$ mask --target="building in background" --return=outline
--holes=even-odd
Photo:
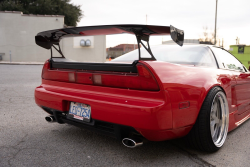
[[[200,44],[200,43],[199,39],[184,39],[184,43],[196,44]],[[162,44],[177,44],[172,40],[168,40],[170,41],[162,41]]]
[[[203,44],[212,45],[214,44],[210,41],[204,41],[197,39],[184,39],[184,43],[187,44]],[[162,44],[174,44],[176,43],[172,40],[168,40],[170,41],[162,41]]]
[[[59,29],[64,27],[64,16],[56,15],[41,15],[23,14],[22,12],[8,11],[0,11],[0,61],[25,62],[45,62],[50,56],[50,50],[45,49],[38,46],[35,42],[35,36],[40,32],[53,29]],[[106,36],[83,36],[81,37],[67,38],[63,39],[60,43],[61,48],[66,58],[68,58],[79,61],[80,61],[106,62]],[[90,45],[81,46],[81,40],[90,41]],[[59,54],[54,50],[52,55],[59,56]]]
[[[136,44],[120,44],[114,47],[111,47],[106,49],[107,58],[115,58],[120,56],[124,54],[134,50],[137,49],[138,49],[138,45]]]
[[[242,62],[242,64],[249,69],[250,65],[250,45],[246,46],[248,45],[230,45],[230,47],[229,52],[235,56],[236,58]]]

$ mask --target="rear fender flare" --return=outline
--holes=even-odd
[[[221,88],[221,89],[223,92],[223,94],[224,92],[227,98],[227,94],[223,87],[219,84],[216,84],[212,85],[208,90],[207,88],[206,93],[203,98],[202,96],[199,98],[202,98],[198,101],[200,101],[199,111],[197,115],[196,116],[195,122],[192,124],[194,125],[197,119],[200,112],[202,106],[204,102],[204,101],[206,98],[208,94],[211,90],[212,89],[215,87],[217,87]]]

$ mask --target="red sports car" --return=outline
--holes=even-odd
[[[67,123],[113,136],[122,141],[125,146],[132,148],[143,144],[144,139],[151,141],[161,141],[187,136],[188,141],[199,149],[210,152],[215,151],[222,147],[227,137],[227,133],[240,125],[250,117],[250,73],[235,57],[225,50],[216,46],[196,45],[186,45],[182,47],[175,45],[162,45],[149,48],[149,37],[153,35],[170,35],[175,42],[182,46],[184,38],[184,32],[172,26],[128,25],[109,25],[105,26],[76,27],[40,32],[35,38],[38,45],[46,49],[51,49],[51,58],[45,62],[42,72],[42,84],[35,89],[35,102],[50,115],[44,118],[49,122]],[[127,33],[136,35],[138,45],[138,49],[119,57],[108,63],[87,63],[70,61],[64,57],[59,45],[60,40],[65,37],[118,34]],[[63,57],[53,57],[52,48],[56,49]],[[148,42],[146,46],[142,41]]]

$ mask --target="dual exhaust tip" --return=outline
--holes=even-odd
[[[135,138],[124,138],[122,141],[123,145],[129,148],[134,148],[140,146],[144,145],[143,144],[143,141],[141,139]],[[48,115],[50,116],[46,116],[45,119],[47,122],[51,123],[56,122],[56,120],[54,116],[52,115]]]
[[[50,116],[46,116],[45,119],[47,122],[51,123],[56,122],[56,120],[54,116],[52,115],[48,115]]]
[[[129,148],[134,148],[140,146],[144,145],[143,144],[143,141],[141,139],[133,138],[124,138],[122,141],[123,145]]]

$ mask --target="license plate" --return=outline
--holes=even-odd
[[[74,102],[71,102],[70,105],[69,113],[69,117],[72,118],[83,121],[90,122],[91,114],[91,106],[86,104]]]

